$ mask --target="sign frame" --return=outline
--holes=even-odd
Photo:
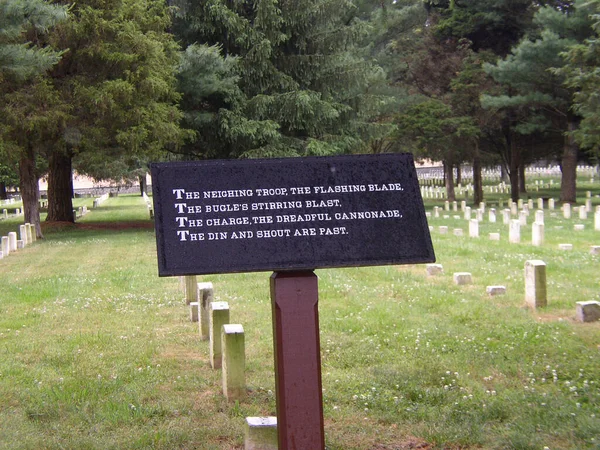
[[[236,160],[210,160],[151,164],[153,196],[159,271],[159,276],[192,275],[290,270],[426,263],[436,261],[412,155],[408,153],[390,154]],[[185,225],[202,223],[202,233]],[[192,234],[202,237],[203,242],[191,241]],[[188,215],[188,208],[197,208],[198,213]],[[208,223],[227,224],[207,227]],[[300,230],[307,235],[293,236]],[[268,218],[269,223],[254,223]],[[281,233],[273,236],[265,234],[272,232]],[[252,237],[237,238],[239,234]],[[269,205],[283,206],[272,209]],[[231,237],[236,234],[236,243]]]

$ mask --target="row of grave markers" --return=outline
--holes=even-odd
[[[546,167],[527,167],[525,171],[527,183],[527,188],[536,191],[542,188],[547,188],[554,184],[554,179],[547,180],[541,179],[530,180],[531,178],[552,177],[561,179],[562,173],[559,165]],[[491,193],[510,192],[510,188],[503,179],[500,167],[488,169],[483,169],[481,175],[483,181],[494,182],[498,182],[498,186],[483,185],[483,189]],[[424,168],[418,171],[419,184],[422,186],[443,186],[445,182],[443,167],[431,167],[429,168]],[[472,167],[461,167],[461,181],[470,181],[470,183],[464,186],[459,182],[458,189],[461,196],[464,188],[466,192],[473,192],[474,187],[472,183],[473,177]],[[592,184],[599,173],[596,167],[592,166],[577,166],[577,172],[578,176],[589,176]],[[504,188],[505,191],[493,190],[497,188]],[[458,174],[455,169],[454,179],[456,179]],[[443,191],[445,196],[445,189],[441,188]]]
[[[525,302],[527,306],[533,309],[542,308],[547,306],[547,292],[546,263],[540,260],[527,260],[525,263],[524,273],[525,281]],[[576,303],[576,320],[580,322],[592,322],[600,320],[600,301],[580,301]],[[472,274],[468,272],[457,272],[453,274],[453,280],[456,285],[466,285],[473,284]],[[443,273],[443,266],[440,264],[427,264],[426,269],[428,276],[436,276]],[[486,293],[490,296],[502,295],[506,293],[506,286],[486,286]]]
[[[531,198],[526,204],[521,200],[517,203],[509,201],[510,208],[502,210],[503,224],[509,225],[509,243],[520,243],[521,239],[520,235],[521,227],[527,225],[527,219],[533,206],[534,202]],[[476,218],[472,218],[472,209],[463,201],[460,208],[463,213],[463,218],[469,222],[469,237],[479,237],[479,222],[483,221],[486,206],[485,202],[480,203],[479,208],[475,210]],[[538,209],[535,213],[535,220],[532,226],[532,245],[541,246],[544,241],[544,199],[539,198],[537,202]],[[563,217],[570,220],[572,216],[572,209],[578,212],[580,220],[588,220],[588,214],[592,209],[591,193],[588,192],[588,197],[584,206],[573,208],[566,202],[562,207]],[[600,204],[594,214],[594,229],[600,232]],[[443,208],[435,206],[432,212],[427,212],[427,217],[439,218]],[[490,223],[496,223],[497,219],[496,209],[492,208],[488,210],[488,219]],[[589,251],[593,254],[600,254],[600,246],[593,245]],[[550,211],[554,210],[555,203],[554,199],[548,199],[547,205]],[[500,233],[489,233],[490,240],[500,240]],[[585,224],[574,224],[574,231],[581,231],[585,229]],[[455,228],[452,233],[457,236],[463,236],[463,228]],[[447,226],[439,226],[439,234],[447,234],[449,230]],[[572,244],[559,244],[559,249],[568,250],[572,249]],[[450,211],[450,202],[446,201],[444,207],[444,211]],[[452,209],[458,212],[458,202],[453,202]],[[461,215],[453,215],[454,219],[461,219]],[[512,219],[517,213],[519,218]],[[442,216],[447,219],[451,217],[448,215]],[[557,215],[551,211],[550,215]],[[434,228],[429,226],[431,232]]]
[[[37,240],[35,229],[30,223],[27,223],[19,226],[19,235],[20,239],[17,238],[17,232],[9,232],[7,236],[1,236],[0,259],[7,257],[12,253],[16,252],[21,249]]]
[[[222,383],[223,395],[230,401],[237,401],[243,399],[246,395],[245,362],[245,339],[243,325],[230,323],[230,308],[227,302],[215,301],[213,284],[209,282],[202,282],[198,283],[196,275],[189,275],[180,278],[185,292],[185,300],[190,309],[190,321],[199,323],[199,333],[201,340],[209,340],[209,358],[212,369],[222,369]],[[277,450],[277,417],[246,417],[245,450]]]

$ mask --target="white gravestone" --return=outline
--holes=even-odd
[[[230,312],[228,302],[212,302],[210,305],[210,316],[209,320],[210,338],[210,344],[209,346],[211,367],[214,369],[221,368],[222,362],[222,349],[221,336],[222,326],[229,323]]]
[[[543,245],[544,239],[544,223],[540,222],[534,222],[532,225],[532,245],[536,246],[540,246]]]
[[[9,248],[10,252],[16,252],[17,250],[17,233],[15,232],[10,232],[8,233],[9,241]]]
[[[426,271],[428,276],[435,276],[440,274],[443,273],[443,266],[440,264],[426,264]]]
[[[504,286],[486,286],[486,291],[489,296],[504,295],[506,292],[506,287]]]
[[[525,226],[527,225],[527,214],[525,211],[521,211],[519,214],[519,219],[520,225]]]
[[[582,301],[576,303],[576,317],[579,322],[594,322],[600,320],[600,302],[596,301]]]
[[[469,222],[469,236],[472,237],[479,237],[479,223],[477,219],[471,219]]]
[[[535,222],[544,223],[544,211],[542,210],[537,210],[535,214]]]
[[[459,285],[463,285],[472,284],[472,278],[471,273],[465,272],[458,272],[453,274],[453,279],[455,284]]]
[[[509,230],[509,242],[512,243],[520,243],[520,221],[518,220],[512,220],[510,221]]]
[[[539,307],[543,307],[547,306],[546,268],[546,264],[540,260],[528,260],[525,264],[525,298],[526,304],[534,309]]]

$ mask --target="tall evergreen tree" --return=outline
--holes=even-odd
[[[383,80],[383,74],[378,67],[368,63],[357,53],[355,44],[366,31],[352,2],[347,0],[258,0],[242,2],[229,2],[221,0],[201,0],[180,5],[182,14],[174,29],[185,45],[199,44],[185,53],[189,65],[203,59],[216,68],[218,82],[210,86],[216,90],[196,95],[192,104],[184,104],[189,125],[194,127],[200,139],[187,149],[194,157],[289,156],[365,151],[369,143],[389,132],[389,126],[374,124],[382,98],[369,92],[373,85]],[[190,66],[180,75],[182,90],[188,91],[188,87],[204,75],[189,70]]]
[[[159,0],[82,0],[71,8],[71,20],[60,25],[50,35],[50,41],[56,48],[68,50],[47,77],[47,81],[65,115],[58,125],[48,132],[44,140],[49,167],[48,185],[49,207],[47,221],[72,221],[72,168],[74,162],[79,172],[102,178],[113,169],[120,170],[124,165],[136,169],[140,158],[158,155],[167,145],[178,145],[184,135],[178,124],[181,115],[177,107],[179,95],[175,89],[175,68],[178,62],[178,48],[171,34],[167,32],[171,22],[167,5]]]
[[[557,68],[556,72],[565,77],[565,81],[568,88],[574,90],[574,112],[582,118],[579,127],[573,134],[576,141],[585,149],[591,152],[597,164],[600,160],[600,74],[599,70],[600,64],[600,0],[590,0],[587,4],[590,9],[590,17],[593,22],[594,34],[587,39],[570,47],[564,55],[566,63],[563,67]]]
[[[67,17],[67,9],[63,6],[53,5],[41,0],[1,0],[0,5],[0,82],[3,75],[9,74],[23,80],[44,72],[58,62],[60,58],[60,52],[54,51],[48,47],[39,45],[40,41],[36,39],[36,32],[45,32],[52,27]]]
[[[579,119],[572,111],[573,91],[563,87],[564,78],[558,73],[550,70],[565,65],[561,53],[576,43],[581,41],[591,33],[591,23],[589,17],[589,12],[583,2],[577,2],[575,10],[568,12],[549,7],[542,8],[534,17],[541,31],[535,40],[525,39],[503,60],[494,65],[487,65],[486,70],[500,83],[507,87],[507,95],[484,98],[487,105],[509,109],[526,108],[528,113],[525,119],[520,121],[516,130],[523,135],[541,131],[552,133],[558,138],[564,137],[561,167],[562,171],[561,200],[565,202],[576,202],[576,169],[578,150],[571,133],[576,129]]]
[[[10,165],[18,165],[19,185],[22,198],[25,220],[34,225],[38,239],[43,237],[40,224],[38,183],[40,172],[36,162],[39,149],[32,143],[37,132],[34,128],[53,122],[57,115],[48,110],[52,102],[45,85],[40,79],[44,72],[49,69],[60,60],[61,52],[54,50],[47,45],[46,37],[49,29],[67,17],[66,7],[49,4],[40,0],[1,0],[0,5],[0,112],[0,137],[5,160]],[[42,106],[41,110],[32,105]]]

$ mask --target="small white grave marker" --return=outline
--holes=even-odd
[[[512,243],[520,243],[520,221],[518,220],[512,220],[510,221],[509,230],[509,242]]]
[[[223,392],[226,398],[231,401],[243,399],[246,395],[245,368],[245,344],[244,331],[241,324],[225,324],[222,328],[222,378]]]
[[[469,222],[469,236],[473,238],[479,237],[479,221],[476,219],[471,219]]]
[[[600,320],[600,302],[596,301],[582,301],[576,303],[576,317],[579,322],[594,322]]]
[[[443,273],[443,266],[440,264],[426,264],[426,270],[428,275],[430,276],[434,276]]]
[[[536,246],[540,246],[543,245],[544,239],[544,223],[540,222],[534,222],[532,225],[532,245]]]
[[[471,273],[465,272],[458,272],[453,274],[453,279],[455,284],[459,285],[463,285],[472,284],[472,277]]]
[[[212,302],[210,305],[210,316],[209,320],[210,336],[210,357],[211,367],[214,369],[221,368],[222,362],[222,354],[221,331],[223,325],[229,323],[230,312],[228,302]]]
[[[540,307],[545,307],[547,303],[546,276],[546,264],[540,260],[528,260],[525,264],[525,300],[528,306],[532,307],[534,309]]]
[[[9,243],[9,250],[12,252],[16,252],[17,248],[17,233],[15,232],[10,232],[8,233]]]
[[[506,287],[504,286],[487,286],[486,289],[487,294],[491,296],[504,295],[506,292]]]
[[[247,417],[246,422],[245,437],[244,450],[278,450],[277,417]]]

